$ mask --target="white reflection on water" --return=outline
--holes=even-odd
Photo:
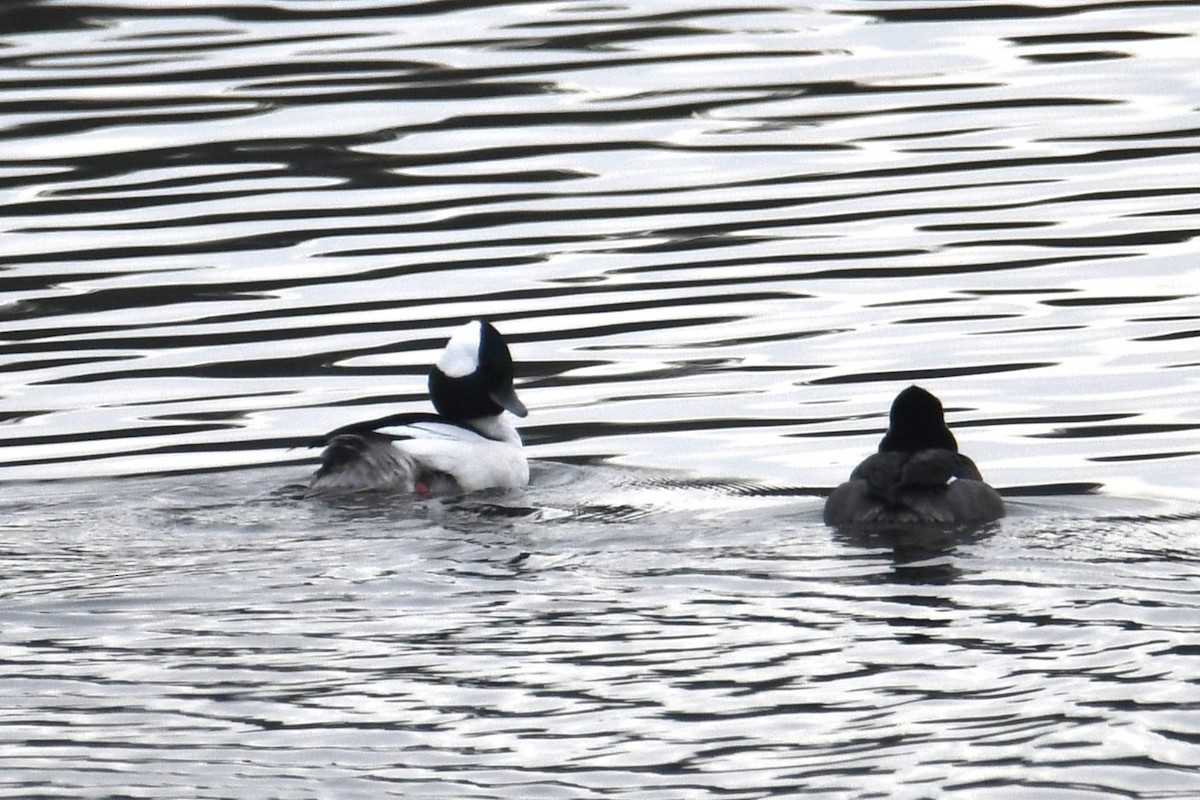
[[[656,473],[565,466],[539,478],[524,495],[430,504],[358,499],[327,505],[266,490],[252,474],[33,486],[26,501],[5,503],[2,535],[6,709],[1,787],[28,790],[50,775],[58,791],[178,793],[194,789],[219,796],[301,796],[336,783],[343,794],[399,796],[443,792],[521,797],[543,792],[588,796],[720,791],[739,798],[798,792],[920,795],[931,787],[989,785],[1010,791],[1064,789],[1084,779],[1097,794],[1123,795],[1152,780],[1160,797],[1186,797],[1197,788],[1193,703],[1197,562],[1188,543],[1196,520],[1145,502],[1136,518],[1108,513],[1113,501],[1017,503],[1013,516],[978,533],[931,542],[831,534],[810,499],[755,493],[750,485],[699,486]]]
[[[0,153],[3,477],[0,507],[1,792],[103,796],[468,796],[1065,795],[1193,797],[1197,792],[1196,546],[1196,84],[1191,56],[1200,27],[1182,5],[1044,7],[860,4],[734,9],[539,3],[483,7],[195,3],[179,8],[21,3],[2,25]],[[423,376],[451,327],[478,314],[494,318],[519,358],[535,478],[526,493],[417,505],[386,498],[300,503],[287,488],[304,478],[310,438],[347,422],[426,407]],[[916,381],[939,394],[962,445],[1006,494],[1011,516],[984,530],[944,537],[852,536],[820,525],[820,496],[877,444],[895,391]]]

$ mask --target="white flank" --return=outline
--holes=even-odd
[[[509,489],[522,487],[528,483],[529,472],[527,459],[522,447],[520,434],[506,417],[491,417],[471,422],[493,439],[456,425],[434,421],[424,421],[408,425],[378,429],[381,434],[406,437],[394,442],[394,447],[421,466],[451,476],[465,493],[492,488]]]
[[[453,477],[463,491],[468,492],[491,488],[508,489],[518,488],[527,484],[529,475],[528,463],[523,450],[508,443],[481,439],[473,443],[443,439],[417,439],[397,441],[394,446],[424,466]]]

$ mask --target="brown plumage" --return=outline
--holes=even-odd
[[[849,480],[836,488],[825,503],[824,520],[831,525],[940,523],[978,523],[997,519],[1005,514],[1000,495],[985,482],[973,461],[957,451],[957,442],[945,423],[942,405],[934,395],[916,386],[910,386],[898,395],[891,408],[888,431],[881,442],[879,451],[861,462],[853,471]]]

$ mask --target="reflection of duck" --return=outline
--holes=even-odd
[[[432,494],[448,494],[492,488],[516,488],[528,483],[528,465],[519,433],[504,414],[505,409],[522,418],[528,413],[513,389],[513,363],[506,341],[490,323],[476,320],[457,328],[429,375],[429,392],[437,414],[401,414],[343,427],[328,434],[318,443],[325,446],[319,467],[310,484],[309,494],[341,493],[372,489],[387,489]]]
[[[956,440],[945,424],[943,408],[937,397],[917,386],[910,386],[897,396],[890,410],[889,428],[876,453],[861,462],[852,473],[849,480],[836,488],[827,500],[824,513],[825,523],[833,525],[857,524],[956,523],[992,521],[1004,515],[1004,506],[999,494],[984,482],[973,460],[958,452]]]

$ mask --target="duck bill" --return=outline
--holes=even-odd
[[[518,417],[523,418],[527,416],[528,412],[527,408],[517,396],[514,389],[511,385],[503,388],[496,389],[489,393],[489,397],[500,406]]]

